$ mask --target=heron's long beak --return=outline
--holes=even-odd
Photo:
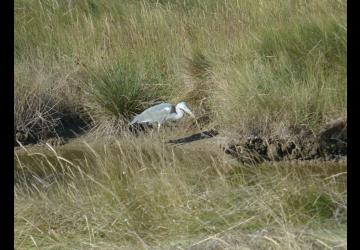
[[[190,109],[184,109],[185,112],[189,114],[192,118],[195,118],[195,116],[191,111]]]
[[[197,127],[200,128],[196,118],[194,114],[190,111],[190,109],[184,111],[189,114],[195,121]]]

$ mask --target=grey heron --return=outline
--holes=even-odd
[[[180,119],[184,116],[184,112],[188,113],[191,117],[196,118],[192,112],[185,102],[179,102],[176,106],[168,103],[162,103],[149,108],[134,117],[132,121],[128,124],[132,125],[138,123],[138,124],[145,123],[157,123],[158,127],[158,132],[162,124],[168,121],[176,121]]]

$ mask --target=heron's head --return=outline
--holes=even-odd
[[[195,118],[194,114],[192,112],[188,106],[187,106],[186,102],[181,102],[177,104],[177,107],[181,109],[187,113],[192,117]]]

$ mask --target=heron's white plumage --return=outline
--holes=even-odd
[[[137,123],[156,123],[158,124],[158,128],[160,128],[161,124],[165,123],[167,121],[171,120],[175,121],[180,119],[184,116],[184,111],[193,117],[195,116],[193,114],[185,102],[180,102],[175,106],[171,104],[167,103],[162,103],[149,108],[144,111],[140,114],[136,115],[130,123],[130,125]]]

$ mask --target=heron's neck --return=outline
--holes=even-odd
[[[179,119],[183,117],[184,113],[182,109],[181,109],[177,106],[175,107],[176,111],[175,119]]]

